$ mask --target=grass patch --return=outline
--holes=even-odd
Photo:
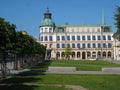
[[[99,71],[102,69],[100,68],[107,67],[120,67],[120,64],[117,64],[105,61],[99,60],[94,61],[86,60],[75,60],[77,61],[73,60],[55,60],[53,61],[46,61],[42,64],[32,67],[31,69],[35,69],[46,70],[48,69],[48,66],[56,66],[71,67],[75,67],[78,69],[76,70],[87,71]]]
[[[63,86],[51,86],[47,85],[45,86],[37,87],[33,90],[73,90],[71,89],[66,88]]]
[[[5,84],[7,84],[9,89],[13,87],[9,87],[12,85],[8,85],[11,84],[13,84],[12,86],[14,85],[14,87],[17,89],[12,89],[10,90],[21,90],[21,89],[22,87],[22,89],[23,90],[70,90],[66,88],[64,88],[64,85],[77,85],[82,86],[89,89],[90,90],[120,90],[120,82],[119,78],[120,80],[120,75],[75,75],[63,74],[65,75],[61,74],[55,74],[39,75],[25,75],[27,74],[20,76],[22,75],[15,76],[12,78],[4,80],[5,81],[0,83]],[[18,89],[14,84],[19,84],[20,84],[24,87],[19,86],[18,87]],[[4,86],[6,87],[1,87],[0,85],[0,88],[2,88],[2,90],[9,90],[7,89],[3,89],[8,87]],[[63,88],[62,86],[58,87],[60,86],[53,86],[53,87],[50,85],[58,85],[56,84],[61,85],[63,85]],[[25,83],[30,84],[29,86],[25,85]],[[34,84],[38,85],[42,85],[40,86],[35,86]],[[29,79],[27,78],[31,78],[31,82]],[[33,83],[33,87],[32,86]],[[43,85],[44,83],[44,87]],[[21,87],[20,89],[19,87]]]
[[[63,86],[51,86],[47,85],[41,86],[36,86],[30,85],[32,86],[26,85],[2,85],[4,86],[0,86],[1,90],[71,90],[73,89],[66,88]]]

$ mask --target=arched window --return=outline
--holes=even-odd
[[[75,57],[75,52],[72,52],[72,57]]]
[[[111,57],[111,52],[109,50],[108,55],[108,57]]]
[[[63,51],[61,54],[62,57],[65,57],[65,53]]]
[[[60,52],[57,52],[56,57],[57,55],[57,60],[60,56]]]
[[[101,53],[102,52],[98,51],[98,55],[97,58],[100,59],[101,59]]]
[[[94,60],[96,57],[96,52],[92,52],[92,56]]]
[[[106,57],[106,52],[103,52],[103,57]]]
[[[77,52],[77,58],[81,57],[80,56],[80,52]]]
[[[91,57],[91,53],[89,52],[87,52],[87,57],[90,58]]]

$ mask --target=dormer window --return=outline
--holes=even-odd
[[[52,32],[52,28],[49,28],[49,32]]]
[[[97,31],[100,32],[100,29],[98,27]]]
[[[43,32],[43,28],[41,28],[41,32]]]
[[[72,29],[72,32],[74,32],[74,29]]]
[[[104,28],[104,32],[109,32],[109,27],[104,27],[103,30]]]
[[[47,32],[48,28],[45,28],[45,32]]]
[[[92,32],[95,32],[94,28],[92,28]]]
[[[58,30],[58,32],[64,32],[64,29],[61,27],[59,27]]]
[[[89,28],[87,28],[87,32],[89,32]]]

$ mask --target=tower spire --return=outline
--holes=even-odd
[[[104,13],[104,9],[102,9],[102,25],[106,25]]]
[[[48,18],[51,19],[51,13],[49,12],[49,8],[47,6],[46,12],[44,14],[44,18]]]

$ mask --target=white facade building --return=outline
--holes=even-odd
[[[113,46],[112,48],[113,42],[113,37],[112,39],[113,34],[111,26],[109,26],[104,23],[104,18],[102,24],[98,25],[71,25],[67,24],[63,25],[55,25],[55,24],[51,17],[51,14],[47,8],[47,10],[44,14],[44,19],[41,21],[40,28],[39,42],[47,47],[46,58],[47,59],[66,59],[65,50],[65,48],[69,45],[72,49],[72,54],[70,57],[70,59],[74,60],[93,59],[102,59],[111,60],[113,57]]]

